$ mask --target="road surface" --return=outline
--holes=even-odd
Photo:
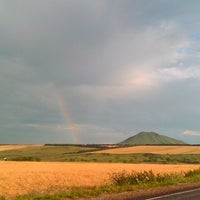
[[[151,198],[147,198],[146,200],[200,200],[200,188],[198,188],[194,189],[185,191],[179,192],[174,193],[160,196]]]
[[[174,186],[169,186],[156,188],[152,188],[144,190],[141,190],[129,192],[125,192],[114,194],[101,195],[97,197],[90,198],[90,200],[200,200],[200,184],[199,182],[197,183],[189,183],[181,184]],[[81,200],[86,200],[86,198],[81,198]]]

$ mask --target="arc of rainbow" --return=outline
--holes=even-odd
[[[80,139],[78,135],[78,130],[77,126],[72,117],[71,113],[69,111],[67,104],[62,95],[60,91],[57,87],[55,83],[53,83],[54,89],[55,87],[55,92],[58,103],[60,107],[60,109],[62,112],[65,118],[67,124],[69,124],[71,131],[72,129],[72,134],[74,141],[76,144],[80,144]]]

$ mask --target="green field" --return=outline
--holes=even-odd
[[[50,161],[55,162],[53,161],[66,162],[94,162],[127,163],[161,163],[165,164],[172,163],[178,163],[199,164],[200,162],[200,154],[176,154],[172,155],[168,154],[151,154],[147,153],[131,154],[106,154],[108,153],[103,154],[95,153],[95,151],[103,149],[100,147],[93,147],[70,145],[64,146],[32,146],[20,149],[1,151],[0,156],[1,161],[5,156],[8,161]]]

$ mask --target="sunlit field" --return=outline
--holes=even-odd
[[[0,145],[0,151],[12,150],[25,148],[28,147],[32,147],[30,146],[34,147],[39,146],[43,146],[41,145]]]
[[[138,171],[145,170],[152,170],[156,173],[166,173],[186,171],[199,168],[200,165],[173,165],[151,164],[129,164],[107,163],[70,163],[48,162],[6,162],[0,161],[0,195],[7,197],[15,197],[13,196],[34,192],[49,192],[49,193],[58,191],[63,188],[69,188],[74,186],[79,187],[87,187],[98,186],[104,183],[108,178],[110,173],[115,172],[119,172],[125,170],[128,172],[134,170]]]
[[[126,154],[143,153],[161,154],[200,154],[200,146],[134,146],[132,147],[117,148],[111,149],[103,150],[95,152],[96,153],[101,153],[118,154]]]

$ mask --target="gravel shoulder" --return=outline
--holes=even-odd
[[[168,194],[182,191],[192,189],[199,188],[200,186],[200,182],[196,183],[189,183],[181,184],[173,186],[161,187],[152,188],[144,190],[132,191],[114,194],[107,194],[96,197],[90,198],[90,200],[144,200],[148,198],[156,197],[156,196]],[[80,200],[87,200],[84,198]]]

